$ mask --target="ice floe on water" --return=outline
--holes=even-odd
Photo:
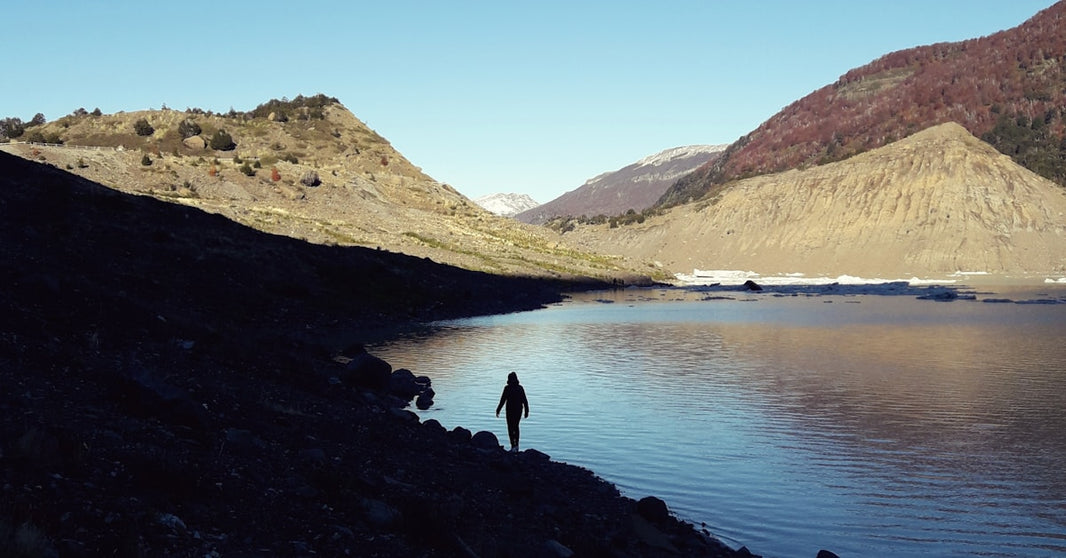
[[[992,295],[988,292],[980,293],[969,284],[995,284],[1002,279],[1006,284],[1015,283],[1037,284],[1038,278],[997,277],[982,271],[961,271],[939,277],[883,278],[872,278],[849,275],[830,276],[811,276],[801,273],[785,273],[773,275],[763,275],[752,271],[732,270],[696,270],[691,274],[677,274],[675,285],[686,290],[698,292],[746,292],[759,291],[778,296],[797,295],[897,295],[914,296],[920,299],[937,301],[978,300],[978,294]],[[1054,304],[1066,302],[1066,291],[1051,296],[1041,293],[1036,300],[1025,294],[1023,300],[985,296],[981,299],[988,302],[1006,302]],[[1066,278],[1059,279],[1045,278],[1043,282],[1066,286]]]

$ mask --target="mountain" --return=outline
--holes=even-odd
[[[956,123],[945,123],[849,159],[803,170],[794,170],[744,179],[695,203],[677,206],[642,223],[613,228],[603,225],[581,227],[567,234],[570,241],[585,249],[622,255],[636,262],[654,262],[671,272],[691,273],[693,269],[724,269],[753,271],[763,274],[796,273],[834,277],[847,274],[868,277],[903,278],[944,275],[961,271],[1000,274],[1063,274],[1066,270],[1066,192],[1058,185],[1025,169]]]
[[[941,43],[894,52],[844,74],[836,81],[789,105],[728,148],[720,159],[679,180],[657,202],[664,207],[700,198],[709,191],[735,179],[842,160],[889,143],[939,123],[955,121],[1028,168],[1061,184],[1066,183],[1066,116],[1062,109],[1066,104],[1066,20],[1066,2],[1059,2],[1014,28],[983,37],[954,43]]]
[[[320,96],[284,101],[271,100],[251,111],[216,114],[197,109],[121,112],[109,115],[82,111],[27,129],[20,139],[49,138],[61,140],[63,145],[12,142],[0,145],[0,150],[32,160],[45,162],[123,192],[144,195],[221,215],[261,231],[308,240],[319,244],[369,247],[425,258],[476,271],[538,277],[591,277],[607,280],[622,276],[639,281],[638,274],[618,266],[618,262],[566,246],[557,233],[490,214],[450,187],[427,176],[335,99]],[[223,132],[235,145],[216,144],[215,138]]]
[[[539,204],[533,198],[525,194],[509,193],[497,193],[479,197],[473,200],[475,204],[496,215],[510,217],[527,210],[537,207]]]
[[[679,178],[719,156],[726,147],[725,145],[695,145],[668,149],[640,160],[615,171],[603,173],[586,181],[584,185],[542,205],[518,214],[515,218],[526,223],[541,224],[555,217],[574,216],[620,215],[631,209],[639,212],[653,205],[662,193]]]

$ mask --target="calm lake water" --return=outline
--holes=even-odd
[[[370,348],[393,365],[432,377],[436,406],[420,414],[446,426],[492,431],[506,444],[506,425],[493,414],[508,372],[515,371],[528,392],[532,413],[522,424],[522,448],[535,448],[559,460],[589,468],[633,498],[653,495],[664,499],[675,514],[705,528],[727,543],[769,557],[812,557],[823,547],[843,556],[1066,556],[1066,304],[983,303],[983,298],[1066,300],[1066,289],[1021,293],[1002,292],[949,302],[918,300],[913,296],[712,293],[665,289],[595,293],[545,310],[441,323],[435,330]]]

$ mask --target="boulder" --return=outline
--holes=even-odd
[[[419,395],[423,391],[424,386],[419,384],[414,375],[410,370],[402,368],[394,371],[389,378],[389,392],[397,397],[405,401],[409,401]]]
[[[207,145],[206,140],[202,136],[196,135],[184,139],[182,143],[186,147],[193,150],[202,150],[206,149]]]
[[[459,442],[468,443],[472,440],[472,436],[471,432],[467,429],[460,426],[456,426],[448,435],[453,439]]]
[[[308,448],[300,451],[297,456],[299,461],[305,465],[314,466],[323,466],[329,462],[325,451],[320,448]]]
[[[637,511],[639,515],[653,524],[664,524],[669,518],[669,511],[666,503],[662,500],[653,496],[647,496],[638,501],[637,506]]]
[[[543,544],[544,550],[543,555],[547,557],[558,558],[570,558],[574,556],[574,552],[554,539],[550,539]]]
[[[551,460],[549,455],[532,448],[521,451],[523,457],[529,460],[534,461],[546,463]]]
[[[488,431],[480,431],[472,436],[471,442],[474,447],[481,449],[489,450],[500,449],[501,447],[496,435]]]
[[[385,361],[368,353],[364,352],[354,355],[345,366],[340,375],[340,379],[345,385],[372,389],[383,390],[387,389],[392,371],[391,365]]]
[[[435,393],[432,388],[426,388],[423,392],[419,394],[416,400],[416,407],[421,410],[427,409],[432,406]]]
[[[153,417],[170,424],[185,426],[200,435],[206,434],[211,428],[209,416],[203,406],[193,399],[191,395],[178,387],[166,383],[144,371],[132,374],[114,374],[105,376],[105,381],[110,397],[118,403],[125,411],[134,416],[145,417]]]
[[[828,550],[822,549],[817,554],[816,558],[840,558],[836,554]]]
[[[430,419],[423,422],[423,427],[427,430],[439,434],[446,433],[446,430],[440,422],[435,419]]]
[[[743,288],[750,291],[761,291],[764,289],[759,285],[752,280],[748,280],[743,284]]]
[[[401,516],[399,511],[382,501],[373,499],[364,499],[361,503],[363,516],[370,525],[380,529],[387,529],[397,524]]]
[[[419,419],[417,415],[413,412],[405,409],[395,408],[388,410],[392,415],[404,421],[413,423],[417,423]]]

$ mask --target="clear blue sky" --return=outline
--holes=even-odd
[[[15,116],[27,121],[40,111],[51,121],[82,107],[108,113],[161,107],[248,110],[269,99],[321,93],[333,96],[430,175],[472,198],[495,192],[527,193],[543,203],[579,186],[587,179],[667,148],[691,144],[731,143],[795,100],[888,52],[920,45],[978,37],[1016,26],[1053,2],[1047,0],[839,0],[489,1],[202,1],[6,0],[2,9],[4,47],[0,52],[0,117]]]

